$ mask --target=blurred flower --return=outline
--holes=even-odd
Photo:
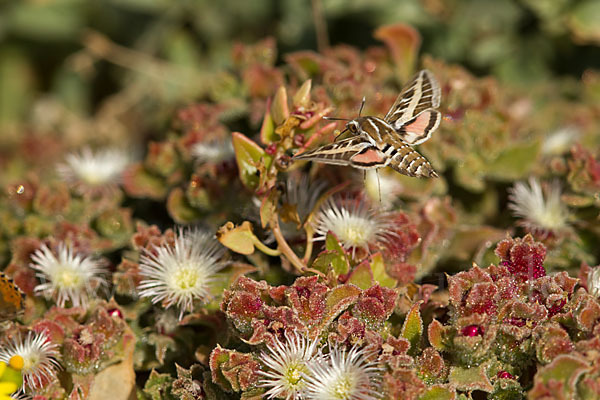
[[[64,307],[66,302],[70,301],[73,307],[85,306],[89,297],[94,295],[95,288],[108,285],[106,281],[102,275],[107,272],[100,260],[74,253],[70,245],[61,242],[58,246],[58,257],[45,245],[36,251],[31,257],[33,263],[29,265],[38,272],[36,274],[43,282],[35,287],[35,292],[44,294],[46,298],[54,298],[59,307]]]
[[[121,180],[121,175],[131,160],[130,155],[125,150],[113,148],[100,150],[93,152],[89,147],[85,147],[78,153],[73,153],[66,155],[65,162],[58,165],[57,169],[62,178],[66,181],[82,188],[96,188],[118,184]]]
[[[318,400],[335,400],[339,399],[356,400],[370,400],[381,397],[375,385],[379,379],[380,369],[376,363],[367,359],[369,355],[364,349],[353,347],[349,350],[333,347],[325,359],[309,364],[309,373],[305,375],[307,388],[306,393],[308,398]]]
[[[596,297],[600,297],[600,267],[595,267],[597,268],[593,268],[588,272],[587,283],[588,292]]]
[[[357,248],[361,248],[368,251],[370,245],[388,242],[394,235],[393,226],[393,220],[389,218],[388,213],[380,212],[377,210],[369,209],[363,201],[353,201],[354,204],[347,203],[339,207],[334,200],[329,199],[315,216],[313,223],[314,228],[317,235],[314,240],[325,240],[326,236],[329,231],[333,232],[339,240],[343,247],[348,250],[352,247],[353,253],[353,258]]]
[[[302,394],[306,387],[306,383],[304,375],[308,373],[308,363],[319,358],[316,347],[318,340],[310,341],[303,336],[297,333],[289,334],[285,333],[285,344],[276,339],[273,346],[267,346],[268,352],[261,354],[261,360],[269,369],[267,372],[263,371],[258,372],[265,377],[260,381],[259,385],[269,389],[265,394],[269,399],[274,398],[285,398],[286,400],[302,398]]]
[[[326,183],[323,181],[311,181],[305,174],[300,177],[293,178],[286,181],[286,193],[287,195],[285,203],[291,205],[295,206],[295,210],[299,217],[301,222],[304,222],[313,209],[318,199],[324,192],[326,188]]]
[[[193,158],[199,162],[210,163],[217,163],[231,159],[234,157],[234,151],[232,143],[229,139],[224,141],[198,142],[192,146],[191,151]]]
[[[512,210],[514,215],[521,218],[520,224],[531,231],[539,234],[546,235],[551,232],[559,231],[567,226],[568,211],[565,206],[561,201],[561,190],[558,182],[554,181],[548,186],[545,197],[539,182],[534,178],[530,178],[528,187],[524,182],[517,182],[512,189],[509,189],[510,194],[508,207]]]
[[[543,142],[541,152],[546,155],[558,155],[564,153],[569,150],[570,145],[580,136],[580,132],[575,126],[566,126],[551,133]]]
[[[140,260],[140,273],[143,279],[138,287],[141,297],[151,297],[153,303],[163,302],[165,309],[175,305],[180,309],[179,320],[183,315],[184,311],[191,311],[194,299],[207,303],[212,297],[209,286],[214,279],[217,272],[224,267],[224,264],[218,261],[222,254],[222,249],[210,234],[194,230],[185,232],[181,229],[176,236],[174,246],[164,245],[157,247],[152,251],[145,251]]]
[[[57,360],[59,353],[57,349],[57,345],[52,343],[44,332],[38,333],[30,331],[24,341],[19,335],[11,341],[3,344],[0,348],[0,361],[9,362],[13,356],[17,355],[23,358],[22,372],[24,381],[22,391],[25,387],[33,390],[40,388],[55,378],[56,370],[59,366]]]
[[[402,191],[402,184],[395,178],[393,174],[387,173],[383,171],[371,170],[367,170],[366,175],[360,174],[360,179],[366,178],[364,184],[366,194],[373,202],[380,203],[383,208],[389,209]]]

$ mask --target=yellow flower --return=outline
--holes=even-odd
[[[4,362],[0,362],[0,400],[12,400],[11,395],[21,387],[22,383],[22,378],[21,369],[23,368],[24,362],[23,357],[16,355],[9,360],[8,365]]]

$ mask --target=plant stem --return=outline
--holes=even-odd
[[[278,249],[272,249],[267,246],[260,241],[259,239],[254,236],[253,244],[254,244],[257,249],[270,256],[278,256],[282,254],[282,252]]]
[[[279,224],[279,217],[276,212],[270,222],[273,233],[278,245],[278,248],[280,251],[290,262],[297,270],[298,272],[302,273],[306,270],[306,265],[302,262],[290,247],[287,242],[282,233]]]
[[[305,229],[306,235],[306,246],[305,253],[303,259],[302,258],[303,263],[307,265],[309,261],[312,254],[313,248],[313,240],[314,232],[311,226],[307,225]]]

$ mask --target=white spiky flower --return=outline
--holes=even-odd
[[[315,206],[320,196],[322,195],[326,188],[326,183],[320,180],[312,181],[305,175],[301,175],[300,177],[295,177],[287,180],[286,185],[286,194],[284,198],[284,203],[295,206],[297,212],[301,222],[304,222]]]
[[[546,137],[542,144],[541,153],[545,155],[558,155],[568,151],[571,144],[580,136],[580,132],[576,126],[566,126],[555,131]]]
[[[284,343],[276,339],[273,346],[268,346],[268,352],[261,353],[261,360],[268,369],[265,371],[258,371],[264,378],[260,381],[259,386],[269,389],[265,394],[269,399],[276,398],[283,398],[287,400],[294,400],[302,398],[302,394],[306,388],[305,376],[308,372],[308,364],[315,361],[321,357],[317,349],[318,340],[309,340],[303,336],[297,333],[289,334],[286,331]]]
[[[587,288],[589,293],[594,296],[598,298],[600,297],[600,267],[596,267],[591,269],[588,273],[587,280]]]
[[[226,265],[218,260],[222,257],[223,250],[218,242],[210,234],[194,230],[185,232],[180,229],[175,239],[174,246],[164,245],[145,252],[140,259],[140,273],[143,279],[138,287],[140,296],[151,298],[153,303],[161,302],[165,308],[176,306],[180,309],[179,320],[185,311],[192,311],[194,301],[207,302],[213,297],[210,291],[210,284],[215,280],[216,274]]]
[[[65,157],[65,161],[57,166],[57,171],[65,181],[80,186],[91,188],[95,188],[110,185],[118,184],[121,180],[122,174],[131,161],[130,153],[122,149],[113,148],[101,149],[94,152],[87,146],[79,152],[69,154]]]
[[[568,211],[565,205],[561,200],[561,189],[558,182],[554,181],[546,187],[545,194],[538,180],[533,177],[529,179],[529,185],[523,182],[516,183],[514,187],[508,190],[510,191],[508,208],[512,210],[513,214],[521,219],[520,224],[531,231],[541,234],[546,234],[559,231],[567,226],[568,215]]]
[[[333,199],[329,199],[321,208],[313,220],[313,227],[316,233],[314,240],[325,240],[326,236],[329,231],[336,235],[341,244],[344,248],[353,250],[353,257],[357,248],[361,248],[368,251],[370,245],[380,244],[384,244],[388,242],[394,234],[393,228],[394,228],[393,220],[388,213],[374,209],[370,209],[363,201],[354,201],[344,204],[338,206]]]
[[[34,288],[35,294],[42,294],[47,298],[53,298],[60,307],[64,307],[68,300],[75,307],[86,305],[89,298],[94,296],[96,289],[108,285],[104,276],[107,272],[103,261],[90,257],[75,253],[70,245],[61,242],[58,246],[58,254],[56,255],[45,244],[31,256],[33,262],[29,266],[37,271],[36,276],[43,282]]]
[[[381,369],[376,361],[369,360],[370,354],[362,348],[354,346],[348,352],[345,348],[333,347],[325,359],[310,364],[306,376],[306,397],[313,400],[372,400],[380,397],[377,387],[381,378]]]
[[[57,345],[51,342],[45,332],[37,333],[30,331],[24,339],[19,335],[8,342],[0,345],[0,360],[7,363],[15,356],[21,356],[23,363],[21,371],[23,375],[23,386],[20,391],[27,389],[34,390],[43,387],[49,382],[56,378],[56,371],[59,367],[57,360],[59,356]]]
[[[231,141],[228,140],[221,141],[199,142],[192,145],[191,152],[192,156],[197,162],[216,163],[230,159],[234,157],[234,149]]]

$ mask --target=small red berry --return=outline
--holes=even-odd
[[[123,317],[122,312],[117,308],[113,308],[115,309],[110,309],[107,311],[108,313],[111,317],[117,317],[122,319]]]
[[[503,379],[515,379],[515,377],[511,374],[506,371],[502,370],[497,373],[497,377]]]
[[[274,155],[276,153],[277,149],[277,144],[275,143],[271,143],[265,150],[266,153],[270,155]]]
[[[469,337],[480,336],[484,333],[481,327],[477,325],[470,325],[465,327],[464,327],[461,332],[462,335],[465,336]]]

